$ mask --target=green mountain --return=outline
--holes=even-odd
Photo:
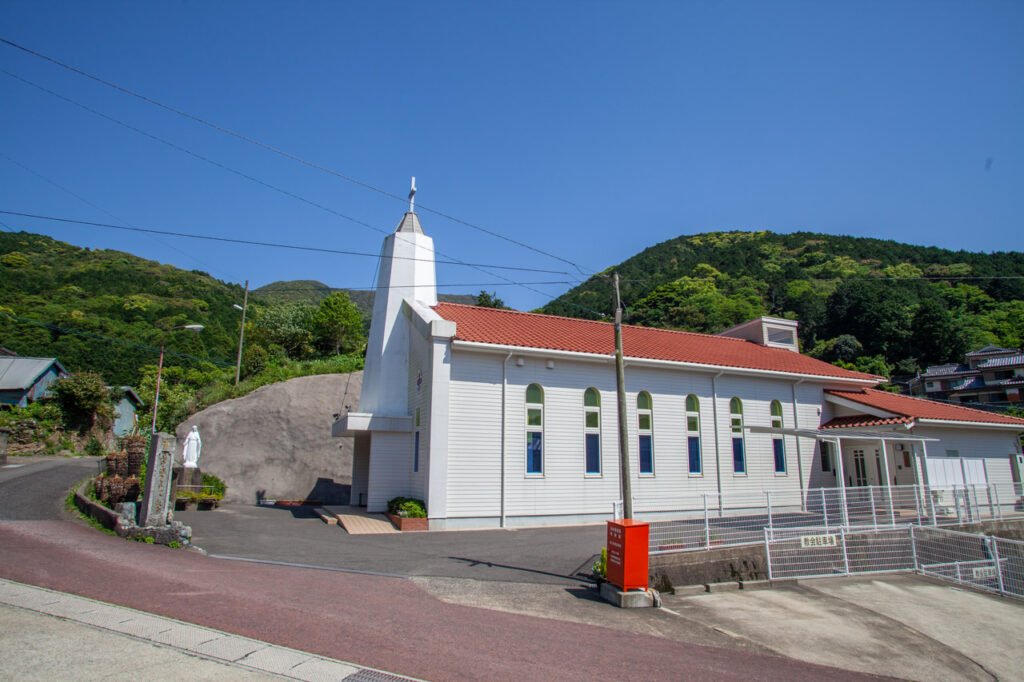
[[[1015,252],[975,253],[909,245],[893,241],[809,233],[736,232],[681,236],[649,248],[590,279],[541,308],[539,312],[595,319],[614,311],[611,273],[616,270],[622,279],[621,291],[628,323],[714,333],[763,314],[797,319],[802,349],[826,360],[882,373],[911,374],[929,364],[960,360],[963,352],[990,343],[1005,346],[1024,346],[1024,254]]]
[[[234,365],[241,316],[231,305],[242,300],[242,287],[222,282],[199,270],[187,271],[113,250],[94,250],[78,247],[37,234],[4,232],[0,234],[0,345],[24,356],[56,357],[71,371],[90,369],[99,372],[109,384],[138,385],[144,365],[156,365],[164,329],[183,324],[203,324],[203,332],[176,331],[167,335],[165,366],[195,370]]]
[[[337,291],[346,293],[365,319],[369,320],[372,314],[374,295],[374,291],[333,288],[316,280],[291,280],[274,282],[253,290],[251,294],[256,298],[268,304],[306,303],[312,305],[317,305],[331,293]],[[474,304],[478,301],[476,296],[460,294],[438,294],[439,300],[453,303]]]

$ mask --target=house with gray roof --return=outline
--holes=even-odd
[[[0,357],[0,405],[7,405],[24,407],[30,402],[49,396],[51,385],[57,380],[71,375],[55,358],[5,357]]]
[[[912,395],[953,402],[990,405],[1020,404],[1024,398],[1024,350],[1017,348],[1006,348],[988,345],[965,355],[964,362],[929,366],[924,373],[918,375],[909,382],[909,391]]]

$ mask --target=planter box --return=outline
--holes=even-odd
[[[429,522],[428,518],[416,518],[402,517],[388,513],[388,516],[394,527],[400,531],[426,531],[429,527]]]

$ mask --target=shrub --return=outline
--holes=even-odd
[[[607,564],[607,547],[603,547],[601,551],[600,557],[592,566],[592,570],[595,575],[603,579],[606,578]]]
[[[409,518],[427,518],[426,506],[423,501],[415,498],[397,497],[388,502],[388,507],[389,513],[399,516]]]
[[[109,392],[101,376],[94,372],[75,372],[70,377],[59,379],[53,384],[53,394],[68,426],[83,431],[93,426],[98,417],[111,417],[113,410],[109,403]]]
[[[102,456],[106,454],[102,444],[93,433],[91,434],[84,448],[84,454],[91,456]]]

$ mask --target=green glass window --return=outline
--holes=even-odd
[[[645,410],[651,410],[651,399],[650,395],[645,391],[643,391],[638,394],[637,403],[638,409]]]

